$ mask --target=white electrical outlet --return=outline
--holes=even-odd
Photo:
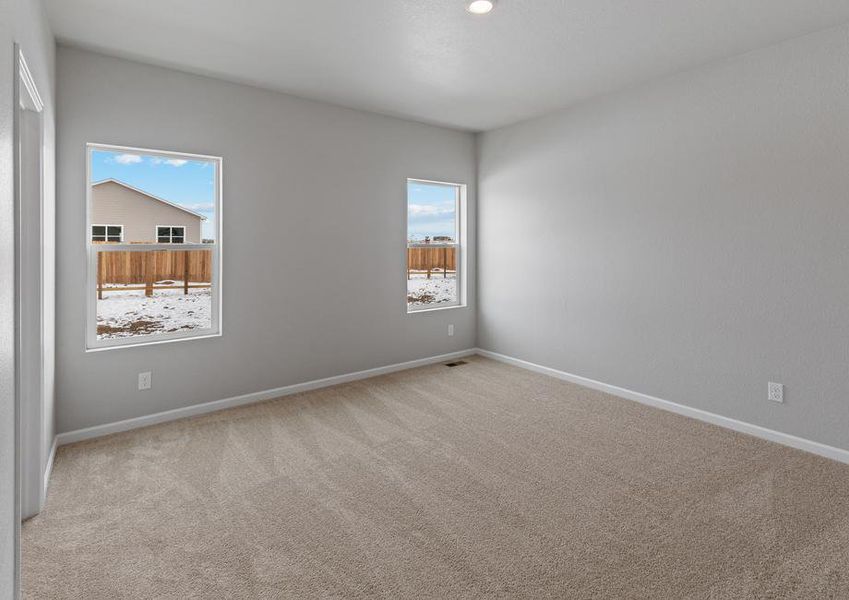
[[[772,382],[768,382],[768,400],[779,403],[783,403],[783,384],[779,383]]]
[[[448,336],[453,336],[454,334],[454,324],[449,324],[448,327]]]
[[[146,390],[151,389],[152,381],[152,373],[148,371],[149,372],[143,372],[138,374],[138,390]]]

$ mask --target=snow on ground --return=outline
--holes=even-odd
[[[184,295],[182,289],[155,289],[152,297],[146,297],[143,290],[121,290],[125,286],[115,285],[104,289],[103,298],[97,301],[97,339],[105,339],[168,333],[184,330],[211,328],[211,294],[209,288],[191,288],[188,295]],[[457,297],[456,276],[450,275],[444,279],[441,273],[433,273],[431,279],[427,279],[426,274],[413,274],[408,282],[408,303],[410,308],[432,307],[455,302]],[[182,286],[182,281],[159,281],[156,285],[171,285]]]
[[[122,286],[104,288],[103,298],[97,301],[97,339],[121,338],[138,335],[159,334],[185,330],[211,328],[211,294],[209,288],[190,288],[188,296],[184,294],[182,289],[155,290],[152,297],[146,297],[143,290],[120,291]],[[169,281],[156,282],[160,285],[182,285],[181,281]]]
[[[407,283],[408,295],[408,306],[412,308],[433,307],[443,304],[456,302],[457,296],[456,276],[451,274],[445,279],[441,273],[432,273],[431,279],[427,279],[426,274],[412,274]]]

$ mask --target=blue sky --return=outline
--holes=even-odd
[[[136,153],[93,150],[91,161],[91,175],[92,183],[106,179],[113,178],[161,198],[180,205],[203,215],[208,219],[203,222],[202,238],[213,239],[215,234],[215,217],[214,210],[215,188],[215,164],[210,162],[178,159],[170,156],[159,156]]]
[[[422,240],[426,236],[444,235],[455,236],[456,208],[456,186],[444,185],[410,181],[408,185],[408,238],[415,240]]]

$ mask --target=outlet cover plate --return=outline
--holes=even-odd
[[[768,382],[768,400],[779,403],[783,403],[783,391],[783,384],[779,383],[772,382]]]
[[[144,372],[138,374],[138,390],[147,390],[151,389],[152,379],[152,375],[150,371]]]

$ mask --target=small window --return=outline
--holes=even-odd
[[[157,226],[157,239],[158,243],[184,243],[185,239],[185,226]]]
[[[465,209],[465,185],[409,179],[407,189],[407,249],[406,253],[407,299],[408,312],[459,306],[463,306],[463,260],[462,251],[464,243],[463,216]]]
[[[93,144],[87,144],[88,250],[86,348],[90,350],[221,335],[221,316],[220,242],[221,238],[221,159],[217,157]]]
[[[119,243],[123,241],[123,225],[92,225],[92,230],[91,241],[101,243],[111,242],[112,243]]]

